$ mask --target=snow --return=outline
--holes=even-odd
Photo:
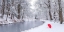
[[[6,17],[8,16],[6,15],[4,15],[3,18],[0,18],[0,24],[8,24],[12,23],[21,22],[22,20],[21,19],[17,19],[15,16],[14,19],[11,19],[11,16]],[[1,17],[1,13],[0,15]],[[7,20],[6,21],[6,19],[7,19]]]
[[[27,21],[35,21],[35,19],[31,18],[25,18],[22,20]]]
[[[64,24],[61,24],[48,21],[44,21],[46,22],[42,25],[38,27],[29,29],[30,30],[20,31],[23,32],[63,32],[64,30]],[[47,24],[51,24],[52,26],[52,28],[48,28]]]
[[[32,5],[31,8],[34,9],[35,9],[34,4],[35,4],[37,0],[31,0],[30,3]]]

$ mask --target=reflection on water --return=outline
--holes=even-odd
[[[19,32],[30,29],[30,28],[34,28],[38,26],[43,24],[43,22],[37,21],[36,22],[32,21],[31,22],[27,22],[17,23],[5,25],[0,25],[0,32]]]

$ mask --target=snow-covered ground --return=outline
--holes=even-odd
[[[11,17],[11,16],[6,17],[8,16],[6,15],[4,15],[3,18],[0,18],[0,24],[7,24],[14,23],[22,21],[21,19],[17,19],[15,16],[12,20]],[[1,13],[0,15],[1,17]],[[7,19],[7,20],[6,21],[6,19]]]
[[[30,30],[20,31],[23,32],[64,32],[64,24],[60,24],[56,22],[54,23],[55,22],[45,21],[46,22],[42,25],[38,27],[29,29]],[[48,28],[47,24],[51,24],[52,26],[52,28]]]

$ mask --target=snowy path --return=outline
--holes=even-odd
[[[55,23],[47,21],[46,23],[38,27],[30,29],[31,30],[21,31],[22,32],[63,32],[64,30],[64,24]],[[51,29],[47,27],[47,25],[49,22],[52,26],[52,28]]]

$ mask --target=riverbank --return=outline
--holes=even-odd
[[[58,22],[53,23],[55,22],[45,21],[45,23],[44,24],[34,28],[32,28],[28,30],[22,31],[20,32],[63,32],[64,30],[64,24],[59,24],[59,22],[57,23]],[[51,24],[52,26],[52,28],[48,28],[47,24]]]
[[[8,20],[0,19],[0,24],[9,24],[19,22],[23,21],[20,19],[8,19],[10,18],[6,19]]]

